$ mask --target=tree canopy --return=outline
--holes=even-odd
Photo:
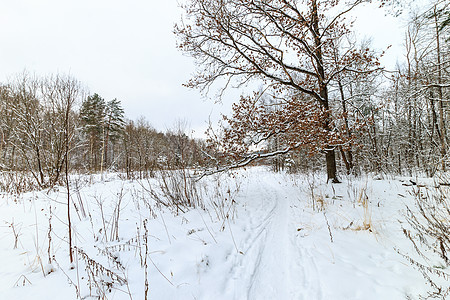
[[[267,105],[258,100],[264,99],[260,94],[242,98],[239,105],[234,106],[234,114],[226,134],[226,142],[258,141],[282,134],[287,143],[281,152],[284,153],[306,145],[310,148],[312,139],[316,141],[314,151],[323,151],[326,155],[328,178],[337,182],[336,164],[334,150],[345,142],[336,128],[329,88],[334,82],[366,75],[379,69],[379,63],[376,55],[368,48],[357,47],[351,40],[351,22],[346,19],[346,15],[357,6],[366,1],[358,0],[345,3],[340,1],[322,0],[211,0],[191,0],[184,8],[186,12],[186,19],[174,28],[179,40],[179,47],[186,53],[195,58],[199,66],[198,71],[186,86],[207,89],[215,82],[222,84],[222,89],[226,89],[231,84],[243,85],[252,80],[257,80],[263,87],[264,94],[277,100],[278,109],[262,109]],[[274,122],[266,122],[255,131],[255,119],[278,120]],[[243,139],[242,131],[254,135]],[[243,153],[242,162],[247,162],[250,157]],[[242,109],[246,111],[245,115],[238,111]],[[231,145],[229,149],[237,149]],[[251,158],[259,158],[252,154]]]

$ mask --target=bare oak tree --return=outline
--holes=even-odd
[[[264,85],[264,91],[277,99],[281,99],[281,103],[297,112],[309,111],[314,115],[302,114],[288,118],[288,122],[280,126],[285,130],[301,130],[300,136],[304,137],[308,130],[319,133],[319,151],[324,151],[326,158],[328,179],[337,182],[335,150],[343,141],[336,137],[337,133],[333,123],[332,107],[329,96],[329,85],[347,73],[366,74],[376,69],[379,63],[368,49],[360,50],[345,44],[344,39],[350,32],[351,25],[344,17],[364,0],[358,0],[345,4],[338,1],[320,0],[192,0],[184,7],[187,18],[174,28],[179,40],[179,47],[186,53],[195,58],[199,66],[197,74],[188,82],[186,86],[207,89],[215,82],[223,84],[223,89],[234,83],[241,85],[255,79]],[[273,153],[265,153],[264,157],[288,152],[309,143],[300,139],[291,142],[282,149]],[[263,156],[251,155],[241,159],[235,166],[242,165]],[[281,128],[275,126],[267,131],[265,137],[275,136]],[[246,119],[235,119],[242,130],[246,131]],[[246,105],[244,96],[240,104],[235,107],[235,111]],[[262,96],[257,94],[247,99],[251,103]],[[309,127],[318,125],[321,130]],[[340,51],[335,51],[336,47],[340,47]]]

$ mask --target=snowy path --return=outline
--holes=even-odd
[[[317,269],[313,257],[297,243],[295,226],[292,211],[292,200],[284,190],[283,186],[271,178],[264,177],[247,192],[258,194],[260,197],[248,197],[253,201],[248,206],[250,221],[247,235],[237,246],[242,253],[236,255],[234,265],[238,267],[231,281],[233,285],[235,299],[321,299],[321,291]]]
[[[235,229],[236,244],[239,252],[233,251],[226,261],[231,273],[226,278],[224,299],[279,299],[314,300],[337,299],[341,300],[358,299],[403,299],[408,295],[416,295],[422,284],[420,275],[414,272],[392,248],[396,245],[391,242],[402,238],[396,219],[390,218],[386,220],[382,217],[372,223],[380,230],[377,234],[367,231],[343,230],[351,221],[360,222],[364,219],[361,215],[355,214],[350,201],[335,200],[335,205],[329,195],[324,192],[323,197],[328,197],[325,211],[328,221],[323,212],[317,211],[313,212],[310,205],[310,197],[305,190],[305,185],[296,185],[281,176],[267,173],[252,178],[239,202],[244,208],[239,214]],[[371,195],[371,198],[383,200],[386,192],[384,188]],[[334,187],[340,195],[345,195],[347,187],[342,184]],[[402,204],[392,201],[390,211],[398,211]],[[331,242],[327,221],[335,241]]]

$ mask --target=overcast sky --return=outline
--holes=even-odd
[[[177,119],[187,120],[196,137],[204,132],[209,115],[215,120],[220,112],[229,113],[231,101],[239,92],[232,92],[228,95],[229,100],[220,105],[204,98],[195,90],[190,90],[182,86],[190,77],[194,70],[194,65],[191,58],[183,56],[175,47],[175,38],[172,32],[174,23],[179,20],[182,12],[178,7],[177,0],[67,0],[1,0],[0,13],[0,81],[5,81],[10,76],[26,70],[42,75],[54,73],[70,74],[85,84],[92,93],[98,93],[107,100],[116,98],[121,101],[128,118],[133,119],[143,116],[157,129],[164,130],[171,127]],[[403,30],[397,21],[372,7],[358,9],[358,13],[362,16],[356,24],[361,36],[373,37],[374,46],[379,49],[385,49],[389,44],[393,45],[385,60],[388,65],[393,66],[403,40]]]

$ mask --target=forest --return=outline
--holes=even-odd
[[[204,138],[193,138],[187,120],[174,120],[172,127],[164,131],[156,130],[146,118],[128,119],[121,103],[127,99],[106,99],[69,74],[39,75],[25,70],[0,83],[0,263],[5,265],[0,286],[0,299],[146,299],[445,299],[450,298],[450,3],[443,0],[425,1],[419,10],[408,9],[406,1],[371,1],[372,6],[394,16],[408,15],[401,56],[394,70],[381,64],[390,49],[375,49],[370,39],[359,40],[352,22],[353,12],[368,1],[294,0],[190,0],[181,5],[184,17],[173,28],[179,51],[195,60],[197,69],[185,86],[205,92],[219,101],[228,89],[243,90],[232,106],[232,113],[209,125]]]

